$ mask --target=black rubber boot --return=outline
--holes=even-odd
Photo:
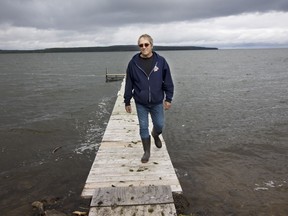
[[[151,133],[154,139],[154,142],[157,148],[161,148],[162,147],[162,143],[159,137],[159,136],[161,133],[158,134],[154,129],[155,128],[153,128]]]
[[[149,135],[149,138],[145,139],[142,139],[142,141],[144,153],[143,157],[141,158],[141,162],[143,163],[147,163],[149,160],[150,156],[151,140]]]

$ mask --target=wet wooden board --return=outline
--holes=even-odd
[[[159,205],[152,205],[132,206],[121,206],[113,207],[115,206],[109,207],[93,207],[90,209],[89,216],[100,216],[98,215],[105,216],[116,216],[120,215],[135,216],[143,216],[147,215],[152,216],[159,216],[163,215],[168,216],[176,216],[176,210],[174,204],[161,204]]]
[[[172,191],[170,187],[161,185],[162,186],[155,186],[133,187],[119,187],[99,188],[95,189],[93,197],[90,206],[92,207],[96,207],[118,206],[144,205],[153,204],[168,204],[173,203]]]
[[[88,216],[105,215],[158,215],[176,215],[176,211],[175,207],[173,203],[173,199],[171,189],[169,186],[146,186],[142,187],[128,187],[100,188],[95,190],[91,203],[91,208]]]

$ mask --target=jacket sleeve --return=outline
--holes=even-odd
[[[127,68],[126,73],[125,89],[124,96],[124,100],[125,106],[126,106],[130,105],[130,101],[132,97],[133,86],[131,74],[131,63],[130,63]]]
[[[169,66],[166,60],[164,60],[163,77],[163,90],[165,93],[165,101],[166,101],[171,103],[172,101],[173,96],[174,92],[174,86],[170,70]]]

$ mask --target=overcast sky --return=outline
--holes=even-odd
[[[147,33],[154,37],[154,45],[184,45],[226,48],[243,48],[288,47],[288,0],[166,0],[148,0],[144,1],[132,0],[0,0],[0,49],[38,49],[56,47],[71,47],[104,46],[124,44],[136,44],[140,34]]]

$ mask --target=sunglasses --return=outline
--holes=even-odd
[[[140,44],[138,45],[140,48],[147,47],[151,44],[147,43],[143,43],[145,44]]]

